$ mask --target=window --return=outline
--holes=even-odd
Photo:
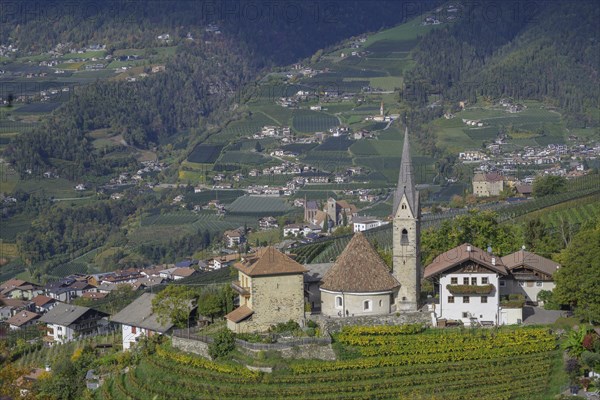
[[[406,204],[403,203],[401,207],[402,210],[408,209],[407,208]]]
[[[382,307],[382,300],[379,300],[379,307]]]
[[[536,287],[542,287],[543,285],[544,284],[540,281],[536,281]]]
[[[454,303],[454,296],[448,296],[448,303]]]
[[[487,303],[488,301],[488,300],[487,296],[481,296],[481,303]]]
[[[451,284],[456,285],[454,284],[458,284],[458,278],[454,277],[452,278],[451,279]]]
[[[409,242],[408,235],[408,231],[405,229],[403,229],[401,235],[401,244],[404,245],[408,244]]]
[[[470,299],[469,296],[463,296],[463,303],[470,303]]]
[[[472,277],[471,280],[471,285],[477,285],[477,279],[476,277]]]
[[[482,277],[481,282],[482,280],[482,285],[485,285],[489,283],[488,277]]]
[[[363,303],[363,311],[372,311],[372,301],[370,300],[365,300]]]
[[[469,278],[465,277],[464,279],[463,277],[463,284],[465,285],[469,285]]]
[[[336,303],[336,308],[342,308],[343,306],[343,300],[341,296],[336,296],[336,300],[335,305]]]
[[[506,286],[506,282],[502,280],[500,281],[499,282],[500,287],[504,287]]]
[[[463,312],[462,314],[462,318],[469,318],[469,313],[467,312]]]
[[[137,328],[136,326],[132,326],[131,329],[132,334],[136,334],[137,332]]]

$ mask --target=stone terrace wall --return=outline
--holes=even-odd
[[[364,325],[364,326],[387,325],[400,325],[420,323],[428,326],[432,326],[432,321],[431,312],[422,312],[403,312],[398,315],[392,314],[381,316],[337,317],[329,317],[321,315],[312,315],[310,318],[317,322],[323,331],[328,333],[339,332],[345,326]]]

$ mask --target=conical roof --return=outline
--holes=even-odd
[[[366,238],[363,233],[357,232],[337,259],[334,264],[323,277],[321,285],[322,289],[338,292],[351,292],[356,293],[389,291],[401,285],[390,272],[389,268]]]
[[[397,210],[403,196],[406,195],[411,211],[416,214],[418,212],[417,195],[414,182],[414,172],[412,162],[410,155],[410,148],[408,134],[408,129],[406,127],[400,169],[396,191],[394,197],[393,215],[396,215]]]

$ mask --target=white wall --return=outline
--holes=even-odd
[[[138,339],[142,336],[147,336],[147,329],[136,327],[135,328],[129,325],[122,324],[122,334],[123,350],[129,350],[132,346],[136,344]],[[135,333],[133,332],[135,329]]]
[[[470,325],[470,315],[480,321],[491,321],[495,324],[498,324],[499,314],[499,292],[498,288],[499,280],[498,275],[494,273],[458,273],[440,276],[440,303],[436,310],[436,315],[440,318],[456,320],[460,320],[466,325]],[[468,278],[470,284],[472,278],[476,278],[478,286],[483,285],[482,280],[484,277],[488,279],[488,283],[494,285],[494,288],[487,296],[487,303],[481,303],[481,297],[486,295],[478,295],[474,294],[462,295],[452,295],[446,286],[451,284],[451,278],[457,278],[457,285],[463,285],[463,279]],[[454,296],[454,303],[448,303],[448,296]],[[469,296],[469,303],[463,303],[463,296]],[[467,318],[463,317],[464,312],[468,313]]]

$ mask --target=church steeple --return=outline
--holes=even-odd
[[[410,152],[410,147],[408,133],[408,128],[406,128],[405,132],[399,177],[394,199],[393,215],[396,215],[399,206],[403,196],[406,195],[409,206],[415,216],[418,212],[418,195],[415,188],[414,179],[414,172]]]

